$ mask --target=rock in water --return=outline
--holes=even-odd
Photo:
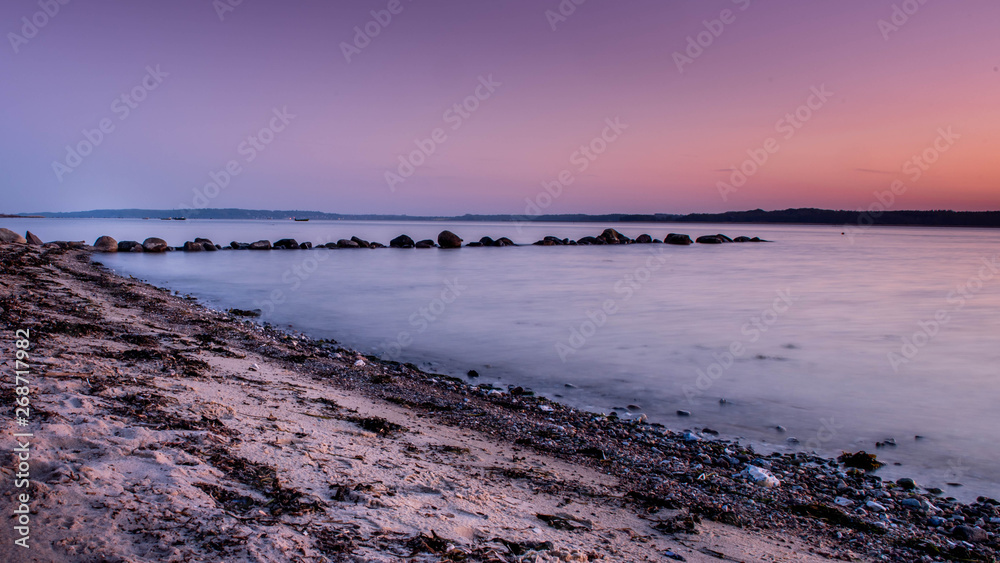
[[[206,250],[202,243],[193,242],[191,241],[186,241],[183,246],[182,249],[187,252],[198,252]]]
[[[356,236],[352,236],[350,240],[356,243],[361,248],[371,248],[371,243]]]
[[[143,241],[142,245],[145,252],[153,252],[155,253],[166,252],[168,245],[164,239],[153,237],[149,237]]]
[[[122,241],[118,243],[118,252],[142,252],[143,248],[141,244],[136,241]]]
[[[640,244],[648,244],[654,242],[651,236],[647,234],[641,234],[635,239],[635,243]]]
[[[39,246],[43,244],[42,240],[31,232],[27,230],[25,237],[28,244]]]
[[[300,244],[294,239],[280,239],[273,244],[273,248],[278,249],[298,249]]]
[[[681,234],[669,233],[664,241],[666,244],[677,245],[689,245],[693,244],[692,238],[685,234]]]
[[[450,231],[444,230],[438,236],[438,243],[441,248],[460,248],[464,240],[459,237]]]
[[[352,240],[345,239],[341,239],[337,241],[337,248],[360,248],[360,244]]]
[[[260,240],[250,244],[249,247],[250,250],[270,250],[272,247],[271,242],[267,240]]]
[[[4,228],[0,228],[0,242],[6,243],[10,243],[27,244],[27,240],[20,235],[8,229]]]
[[[390,241],[390,248],[414,248],[415,244],[412,238],[404,234],[395,238]]]
[[[109,253],[118,251],[118,241],[109,236],[102,236],[97,239],[93,245],[96,251]]]
[[[707,235],[696,238],[696,242],[700,244],[722,244],[723,240],[713,235]]]
[[[434,241],[430,239],[427,239],[416,242],[414,246],[416,248],[434,248],[436,245]]]

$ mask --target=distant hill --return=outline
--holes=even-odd
[[[523,216],[504,214],[468,214],[460,216],[422,216],[375,214],[344,214],[297,210],[254,210],[230,208],[209,208],[197,210],[107,209],[75,212],[39,212],[30,215],[51,218],[146,218],[155,219],[173,217],[197,219],[284,220],[295,218],[317,220],[418,221],[548,222],[592,222],[607,223],[630,222],[699,223],[805,224],[852,225],[981,227],[1000,228],[1000,211],[973,212],[940,210],[926,211],[889,211],[879,214],[853,211],[806,208],[766,211],[761,209],[710,214],[700,213],[683,215],[671,214],[604,214],[600,215],[570,214]]]

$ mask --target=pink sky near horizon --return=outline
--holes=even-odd
[[[0,168],[5,172],[5,212],[62,211],[102,208],[173,208],[193,203],[194,194],[233,159],[244,169],[208,206],[405,214],[521,213],[564,168],[575,178],[544,213],[679,213],[791,207],[866,208],[896,179],[907,183],[907,192],[896,199],[894,209],[1000,210],[1000,169],[996,156],[1000,126],[1000,5],[982,0],[928,1],[886,40],[877,23],[889,19],[899,1],[853,0],[817,5],[785,0],[682,2],[588,0],[553,31],[544,12],[558,9],[559,1],[520,0],[503,3],[402,1],[403,10],[348,64],[339,48],[389,0],[366,1],[347,6],[308,2],[290,5],[244,2],[220,20],[208,2],[183,1],[168,5],[109,1],[68,4],[15,53],[9,44],[0,49],[0,98],[7,135],[0,141]],[[60,182],[52,166],[104,117],[112,118],[116,130]],[[273,108],[287,107],[296,117],[253,162],[245,162],[237,149],[244,139],[268,124]],[[114,98],[139,84],[149,64],[171,74],[124,121],[109,110]],[[728,8],[736,19],[681,73],[671,56]],[[410,177],[391,190],[384,175],[438,127],[448,136]],[[744,184],[724,199],[717,186],[772,136],[780,147]],[[569,159],[616,117],[629,126],[583,173]],[[443,113],[474,92],[481,77],[491,76],[502,85],[455,131]],[[918,180],[911,180],[905,163],[933,146],[941,128],[959,137]],[[789,139],[775,125],[808,101],[813,87],[834,92]],[[0,6],[4,34],[20,30],[22,17],[38,12],[38,3],[18,0]]]

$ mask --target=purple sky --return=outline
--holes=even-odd
[[[220,18],[212,1],[70,1],[51,17],[41,17],[38,0],[11,0],[0,3],[0,18],[7,41],[0,51],[4,135],[0,139],[4,213],[117,208],[233,207],[408,214],[525,213],[529,198],[545,213],[686,212],[795,207],[867,208],[897,181],[892,209],[1000,209],[1000,141],[1000,5],[993,0],[800,2],[795,0],[635,1],[587,0],[553,28],[545,11],[559,12],[558,0],[450,1],[402,0],[388,25],[370,24],[379,34],[346,61],[342,48],[390,2],[272,2],[245,0]],[[675,55],[700,33],[707,46],[679,66]],[[103,122],[108,131],[90,153],[77,161],[66,145],[86,150]],[[205,185],[227,168],[235,172],[224,190]],[[908,8],[920,7],[891,29],[894,5]],[[719,19],[725,9],[730,12],[713,37],[703,22]],[[147,68],[158,68],[168,76],[147,79]],[[135,88],[142,102],[120,99]],[[45,23],[33,33],[24,18]],[[544,192],[562,174],[564,185]],[[285,108],[293,117],[272,119]]]

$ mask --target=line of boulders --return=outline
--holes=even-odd
[[[100,236],[91,247],[99,252],[135,252],[160,253],[173,251],[194,252],[228,250],[286,250],[315,248],[311,242],[301,242],[288,238],[275,241],[261,240],[254,242],[243,242],[233,241],[224,247],[206,238],[196,238],[176,247],[169,246],[162,238],[150,237],[141,242],[129,240],[120,242],[109,236]],[[609,227],[597,236],[587,236],[577,240],[548,236],[532,244],[539,246],[580,245],[665,244],[675,245],[740,243],[745,242],[768,242],[756,237],[752,238],[741,236],[734,239],[722,234],[701,236],[694,240],[686,234],[669,233],[662,241],[644,233],[633,239]],[[431,239],[416,241],[404,234],[392,239],[388,246],[392,248],[436,248],[451,249],[463,247],[464,240],[446,229],[438,235],[436,242]],[[5,242],[64,248],[87,248],[85,241],[56,241],[45,243],[30,231],[23,237],[8,229],[0,228],[0,242]],[[359,248],[386,248],[383,244],[355,237],[322,244],[317,247],[332,249]],[[467,247],[496,247],[517,246],[510,238],[502,237],[495,239],[484,235],[480,240],[467,243]]]

